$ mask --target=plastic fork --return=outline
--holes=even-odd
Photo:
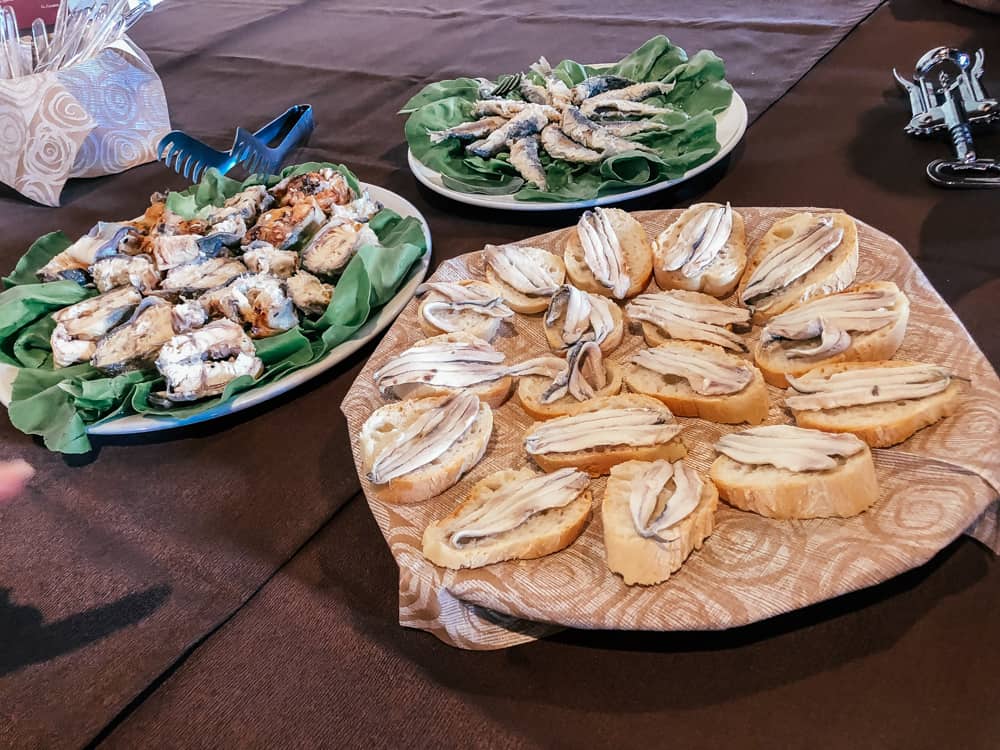
[[[298,146],[307,142],[315,127],[311,107],[307,105],[298,105],[291,108],[282,116],[280,126],[276,135],[262,134],[271,124],[257,133],[252,133],[242,128],[238,128],[233,151],[250,174],[260,173],[274,174],[291,151]]]
[[[194,182],[198,181],[205,170],[211,167],[216,169],[222,174],[226,174],[246,158],[244,146],[240,146],[240,133],[243,129],[238,129],[237,136],[231,149],[225,152],[214,149],[182,131],[171,131],[162,138],[157,147],[158,158],[168,167]],[[305,137],[313,130],[313,123],[310,105],[295,105],[251,135],[262,143],[270,143],[285,134],[289,134],[305,116],[309,119],[309,127]],[[289,140],[286,135],[282,142]],[[285,154],[292,149],[290,145]]]

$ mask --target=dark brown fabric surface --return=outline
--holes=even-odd
[[[665,736],[699,744],[717,732],[735,743],[755,744],[751,726],[790,742],[830,716],[845,737],[856,717],[894,711],[868,738],[891,746],[895,737],[944,739],[925,724],[934,714],[966,731],[967,748],[1000,731],[985,676],[997,674],[996,655],[971,651],[994,630],[999,574],[979,547],[963,542],[940,563],[869,596],[765,630],[708,639],[576,633],[485,659],[447,649],[425,634],[404,631],[395,624],[395,570],[367,510],[357,501],[347,506],[273,583],[206,642],[110,736],[120,746],[328,745],[467,744],[472,730],[488,732],[494,746],[662,743]],[[177,434],[104,443],[93,457],[64,461],[0,420],[0,459],[25,456],[41,474],[25,497],[0,513],[0,746],[73,747],[94,736],[160,674],[239,606],[357,490],[339,405],[364,352],[346,366],[262,409]],[[418,191],[406,168],[397,105],[426,81],[481,69],[486,74],[521,67],[542,51],[552,59],[587,52],[611,60],[661,30],[689,48],[709,46],[727,58],[733,80],[757,115],[876,3],[640,3],[604,12],[597,3],[450,4],[404,10],[344,3],[170,2],[136,30],[164,79],[175,125],[223,145],[235,122],[255,126],[295,101],[314,103],[320,129],[301,157],[344,160],[363,176],[413,199],[432,223],[436,259],[567,224],[573,216],[520,217],[467,209]],[[922,164],[945,151],[944,143],[920,144],[902,136],[905,102],[892,90],[887,67],[909,65],[925,49],[944,40],[996,39],[995,20],[928,1],[880,14],[756,125],[711,196],[758,204],[837,203],[903,240],[997,362],[988,301],[997,279],[985,193],[943,194],[924,185]],[[34,208],[0,191],[0,266],[9,267],[33,238],[58,226],[79,234],[96,220],[132,215],[151,191],[184,182],[153,164],[116,177],[71,184],[60,210]],[[726,172],[723,166],[685,190],[657,196],[636,208],[662,207],[693,198]],[[904,17],[916,13],[942,14],[940,23]],[[995,138],[982,140],[982,151],[1000,151]]]
[[[994,646],[1000,609],[1000,564],[976,542],[961,540],[924,567],[881,586],[747,628],[715,634],[637,634],[575,631],[504,652],[468,653],[445,646],[425,633],[404,630],[396,624],[396,569],[363,502],[354,502],[343,508],[313,541],[108,737],[107,747],[131,747],[153,738],[167,746],[580,747],[663,746],[949,748],[995,748],[1000,731],[1000,698],[993,686],[1000,671],[1000,652]],[[1000,21],[956,6],[927,1],[893,3],[875,13],[754,126],[720,182],[718,172],[679,192],[632,207],[645,208],[701,197],[738,203],[839,205],[903,241],[997,365],[1000,359],[994,298],[1000,269],[993,229],[998,195],[986,191],[949,193],[929,187],[922,173],[925,162],[947,151],[943,142],[917,142],[902,134],[907,102],[894,90],[888,69],[909,66],[925,49],[945,41],[972,46],[1000,39]],[[448,245],[467,249],[482,244],[482,221],[494,221],[489,239],[514,239],[537,231],[505,217],[471,212],[449,223]],[[983,153],[1000,153],[1000,138],[981,137]]]
[[[0,746],[73,747],[91,739],[161,674],[236,609],[358,490],[339,405],[366,350],[348,363],[273,403],[232,418],[150,438],[100,441],[92,456],[68,459],[53,454],[0,419],[0,460],[23,456],[40,472],[25,497],[0,511]],[[472,72],[489,74],[523,67],[541,54],[615,59],[656,33],[665,32],[690,48],[712,47],[729,60],[735,82],[756,115],[775,99],[876,4],[875,0],[853,0],[832,10],[814,1],[788,11],[779,3],[635,3],[627,10],[601,10],[601,3],[448,3],[421,7],[384,3],[171,0],[135,29],[134,38],[148,51],[164,82],[175,126],[226,147],[236,125],[257,126],[295,102],[315,105],[318,132],[297,158],[344,160],[363,177],[417,200],[434,226],[437,258],[458,253],[471,238],[481,243],[486,225],[453,206],[428,205],[406,169],[399,106],[426,81]],[[151,191],[184,186],[184,180],[154,164],[115,177],[70,183],[57,210],[31,205],[0,188],[0,268],[9,269],[34,238],[57,227],[77,236],[99,219],[125,218],[139,213]]]

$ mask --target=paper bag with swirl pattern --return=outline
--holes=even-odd
[[[119,172],[156,159],[156,144],[169,129],[169,116],[162,84],[146,55],[128,40],[106,48],[94,57],[64,70],[39,73],[17,79],[0,81],[0,181],[32,200],[51,206],[59,205],[59,197],[66,180],[75,177],[91,177]]]

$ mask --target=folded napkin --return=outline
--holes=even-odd
[[[146,55],[127,38],[103,49],[94,57],[64,70],[40,73],[11,80],[0,81],[0,181],[27,197],[45,205],[57,206],[63,186],[70,177],[90,177],[116,173],[156,159],[156,144],[169,129],[168,109],[162,84]]]

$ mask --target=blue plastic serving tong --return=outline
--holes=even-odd
[[[157,147],[158,159],[167,166],[196,183],[207,168],[214,167],[223,175],[244,161],[248,172],[273,174],[293,149],[306,143],[315,127],[311,105],[296,105],[252,134],[239,127],[232,148],[224,153],[212,148],[182,131],[172,131],[163,137]]]

